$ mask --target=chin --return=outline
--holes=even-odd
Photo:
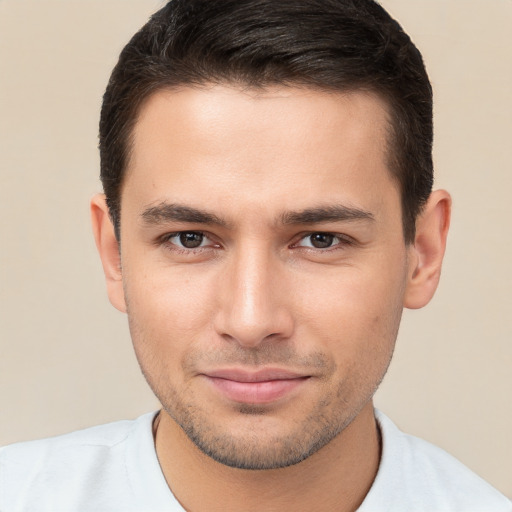
[[[217,462],[232,468],[251,470],[267,470],[283,468],[295,465],[310,457],[330,442],[349,424],[351,419],[343,421],[333,418],[328,421],[322,414],[314,414],[300,421],[287,418],[287,424],[273,416],[261,405],[241,404],[236,412],[238,417],[229,428],[230,420],[214,422],[204,414],[179,411],[167,411],[193,444],[203,453]]]

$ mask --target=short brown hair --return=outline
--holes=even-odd
[[[231,83],[257,87],[273,85],[295,85],[334,91],[366,90],[380,95],[390,107],[389,168],[399,184],[401,193],[404,239],[408,244],[414,240],[416,218],[431,193],[433,178],[432,149],[433,132],[432,119],[432,90],[420,53],[399,25],[382,7],[372,0],[172,0],[154,15],[124,48],[110,78],[103,100],[100,124],[101,177],[111,217],[119,239],[121,187],[131,148],[131,135],[142,102],[155,91],[165,88],[213,83]]]

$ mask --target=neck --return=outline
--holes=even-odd
[[[364,499],[370,488],[377,472],[380,456],[379,432],[373,414],[373,404],[369,403],[343,432],[309,458],[295,465],[286,468],[271,470],[244,470],[232,468],[219,463],[202,453],[189,439],[182,430],[163,410],[160,414],[156,438],[156,451],[166,480],[173,493],[187,511],[194,512],[264,512],[293,510],[297,512],[315,510],[336,510],[342,512],[355,511]]]

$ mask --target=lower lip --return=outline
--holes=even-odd
[[[230,400],[242,403],[261,404],[269,403],[275,401],[288,395],[294,391],[306,381],[308,377],[289,379],[274,380],[258,382],[242,382],[213,377],[207,377],[214,387]]]

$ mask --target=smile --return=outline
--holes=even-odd
[[[255,372],[251,372],[235,369],[225,369],[206,373],[204,375],[211,384],[218,392],[229,400],[241,403],[262,404],[273,402],[290,394],[307,381],[310,377],[279,369],[266,369]]]

